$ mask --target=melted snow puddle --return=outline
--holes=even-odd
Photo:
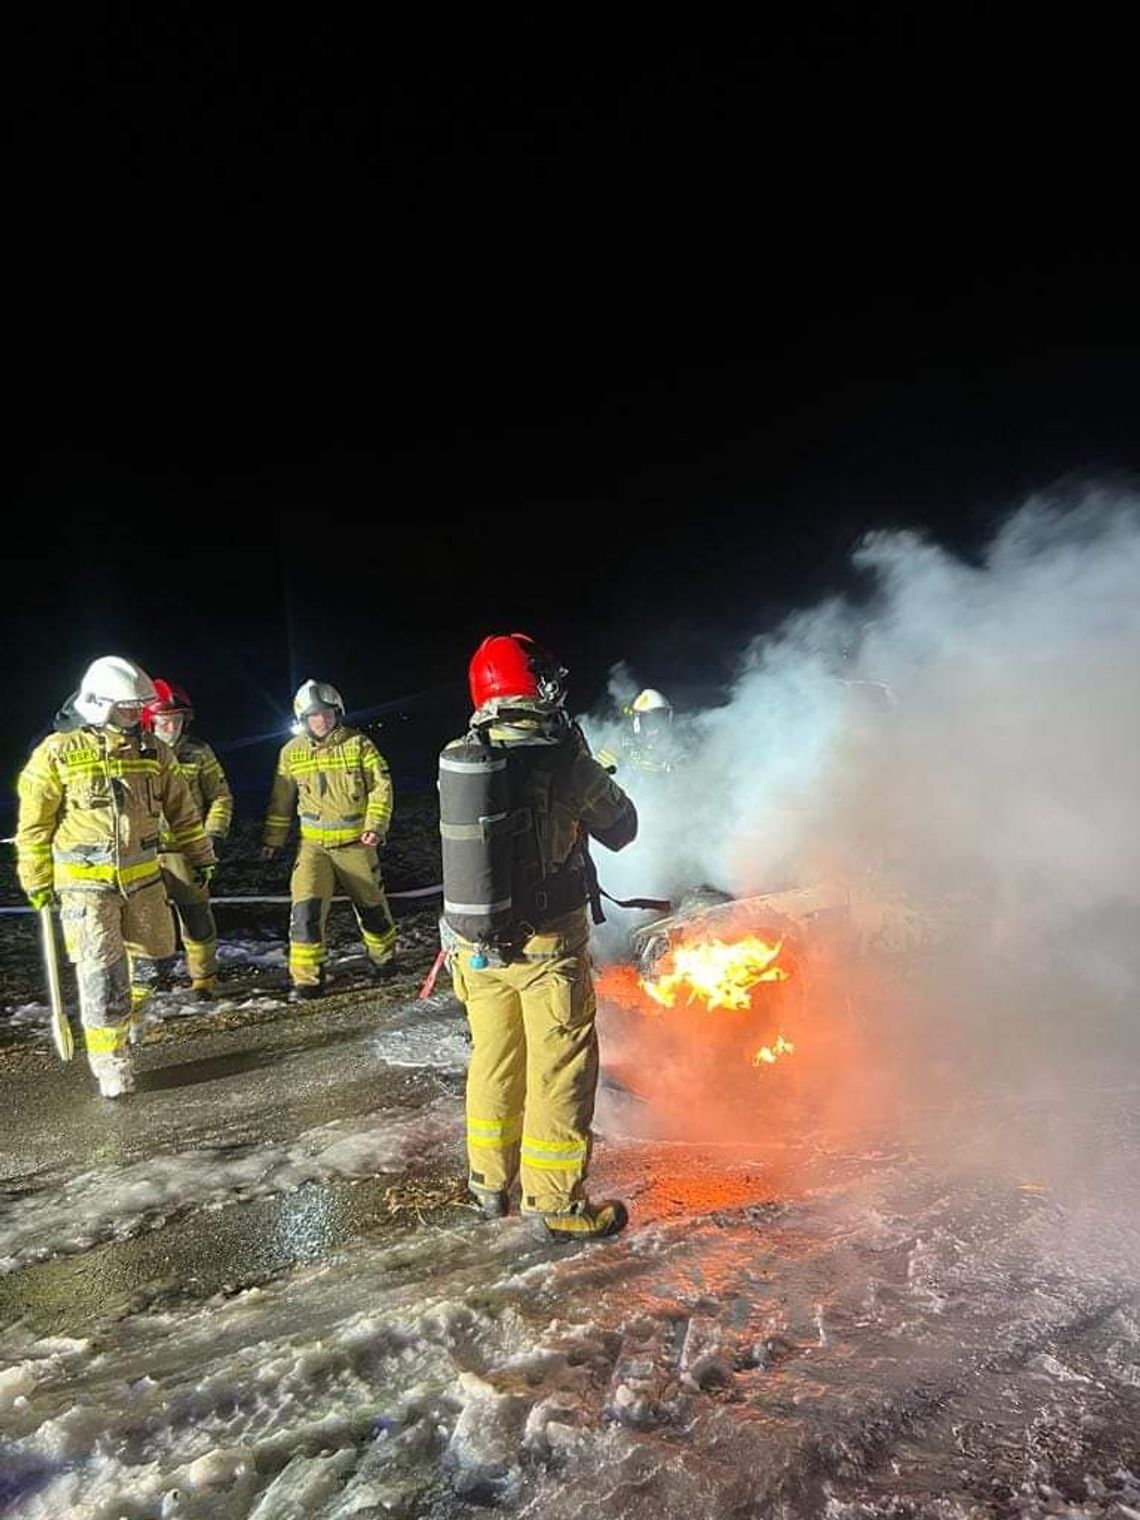
[[[463,1130],[460,1100],[442,1096],[421,1110],[381,1110],[364,1116],[335,1121],[304,1132],[287,1145],[261,1145],[237,1155],[217,1148],[155,1155],[129,1165],[100,1167],[73,1177],[60,1187],[19,1198],[0,1208],[0,1272],[7,1273],[55,1255],[79,1251],[104,1238],[124,1239],[161,1224],[165,1215],[191,1207],[217,1208],[237,1199],[294,1191],[304,1184],[328,1178],[349,1178],[396,1172],[455,1153]]]

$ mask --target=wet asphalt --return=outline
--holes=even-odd
[[[135,1166],[150,1157],[200,1152],[204,1168],[271,1145],[287,1144],[308,1130],[382,1109],[411,1111],[462,1090],[462,1073],[384,1064],[372,1047],[381,1030],[398,1042],[400,1029],[424,1026],[455,1037],[463,1026],[462,1009],[445,991],[422,1003],[417,994],[432,957],[428,936],[405,952],[399,977],[382,987],[355,985],[350,965],[322,1001],[291,1007],[278,987],[226,982],[219,1002],[189,1013],[180,998],[165,998],[135,1055],[137,1091],[125,1100],[101,1099],[81,1054],[63,1066],[41,1030],[29,1029],[0,1053],[0,1204],[56,1186],[93,1169]],[[458,1153],[454,1173],[422,1172],[304,1182],[294,1190],[243,1199],[241,1207],[160,1209],[127,1239],[92,1239],[0,1276],[0,1327],[21,1321],[32,1334],[78,1334],[102,1320],[149,1306],[239,1290],[335,1253],[338,1248],[372,1232],[404,1229],[426,1217],[464,1217]]]

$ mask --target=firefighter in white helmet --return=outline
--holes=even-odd
[[[679,756],[673,729],[673,706],[660,691],[652,688],[644,688],[622,710],[624,725],[621,733],[613,746],[600,749],[596,757],[603,766],[615,771],[623,766],[647,773],[666,773],[675,769]]]
[[[396,930],[384,892],[378,856],[387,834],[393,810],[393,790],[388,765],[370,738],[344,724],[344,701],[337,689],[327,682],[307,680],[299,687],[292,705],[300,732],[281,749],[264,827],[262,856],[272,859],[284,845],[295,813],[300,817],[300,842],[292,874],[289,967],[292,984],[291,1002],[320,996],[324,978],[326,921],[332,897],[338,886],[351,900],[375,979],[384,981],[395,974]]]
[[[129,658],[108,655],[91,663],[73,700],[79,726],[49,735],[36,747],[19,777],[18,866],[20,882],[34,909],[59,901],[66,948],[76,968],[88,1059],[104,1097],[117,1097],[133,1089],[129,1039],[133,994],[144,999],[150,988],[132,988],[131,964],[135,959],[158,960],[175,954],[174,930],[158,862],[160,820],[164,817],[180,836],[187,859],[203,879],[214,864],[214,855],[190,792],[169,750],[141,729],[142,709],[157,695],[151,678]]]

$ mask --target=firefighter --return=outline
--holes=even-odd
[[[139,666],[123,656],[97,658],[84,675],[74,705],[82,726],[49,735],[33,751],[19,778],[18,868],[21,885],[36,910],[58,898],[67,953],[76,967],[88,1059],[103,1097],[117,1097],[134,1089],[129,1041],[132,1007],[132,964],[136,959],[161,960],[174,954],[173,928],[158,860],[160,818],[164,818],[179,838],[190,865],[205,880],[214,863],[213,849],[198,818],[193,798],[169,750],[141,730],[142,707],[156,698],[154,684]],[[139,985],[137,996],[146,997],[150,989]]]
[[[325,930],[331,899],[337,887],[350,897],[375,980],[387,980],[396,973],[396,930],[384,891],[378,859],[392,817],[393,789],[386,762],[370,738],[344,724],[344,699],[330,683],[305,680],[295,695],[293,709],[300,732],[281,749],[264,828],[262,857],[272,859],[285,843],[294,811],[300,816],[300,841],[291,879],[291,912],[289,965],[293,1003],[320,996],[324,982]]]
[[[194,707],[185,689],[156,677],[156,700],[143,709],[143,726],[171,751],[176,767],[190,789],[199,817],[217,855],[232,822],[233,798],[226,777],[210,745],[186,732],[194,717]],[[185,856],[181,838],[163,818],[159,861],[168,897],[177,916],[193,995],[203,1002],[214,997],[217,974],[217,930],[210,903],[209,890]],[[149,973],[156,985],[165,979],[168,970],[155,964]]]
[[[456,995],[465,1006],[473,1041],[466,1090],[469,1190],[488,1218],[506,1214],[516,1177],[521,1183],[521,1208],[542,1240],[589,1240],[617,1234],[628,1216],[620,1200],[591,1204],[585,1191],[599,1062],[589,950],[587,837],[619,851],[636,836],[637,816],[633,803],[596,760],[563,709],[565,672],[527,634],[488,636],[470,661],[469,680],[474,711],[466,737],[451,742],[439,757],[444,893],[441,939],[448,952]]]
[[[615,748],[601,748],[597,754],[598,761],[613,772],[623,764],[643,773],[666,773],[673,770],[680,756],[673,731],[673,707],[666,697],[657,689],[645,688],[622,711],[624,726]]]

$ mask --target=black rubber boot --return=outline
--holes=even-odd
[[[322,996],[323,989],[320,985],[296,984],[290,990],[288,996],[288,1003],[297,1004],[318,999]]]

